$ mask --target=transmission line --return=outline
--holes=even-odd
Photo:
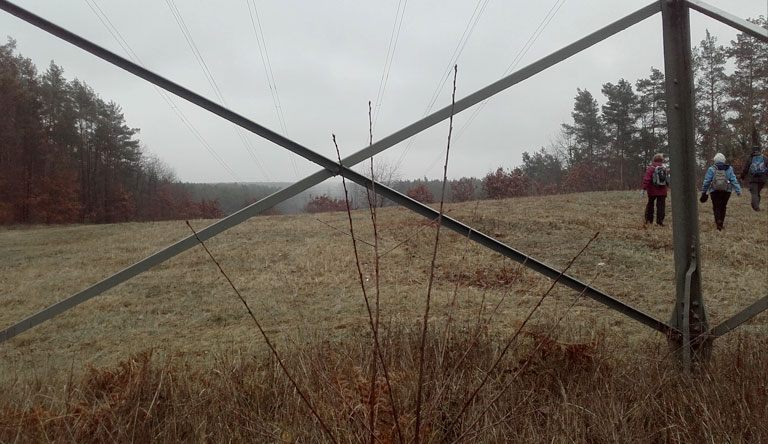
[[[399,39],[400,32],[407,5],[407,0],[399,0],[395,19],[384,64],[384,68],[380,82],[375,102],[375,111],[372,125],[372,129],[375,129],[385,92],[392,64],[394,59],[394,55]]]
[[[536,28],[510,64],[503,73],[501,77],[505,77],[512,72],[531,48],[535,42],[541,35],[555,16],[567,0],[556,0],[556,1]],[[490,100],[489,98],[476,107],[468,119],[457,132],[455,139],[456,140],[460,137],[479,114]],[[442,157],[437,155],[425,171],[431,170]]]
[[[471,36],[476,28],[478,23],[490,0],[478,0],[459,41],[449,61],[425,110],[422,117],[427,116],[434,106],[450,75]],[[415,136],[409,139],[408,143],[396,162],[396,168],[400,167],[410,149],[415,141]]]
[[[279,122],[284,136],[288,137],[288,132],[287,127],[279,98],[277,87],[267,49],[266,41],[259,17],[255,1],[246,0],[253,31],[254,33],[270,91]],[[292,153],[287,153],[295,175],[297,180],[299,179],[299,174],[295,159],[296,155]]]
[[[220,88],[217,83],[203,56],[195,42],[194,38],[178,8],[173,0],[165,0],[168,6],[187,43],[203,73],[221,105],[229,107]],[[263,163],[257,154],[257,150],[250,142],[239,126],[232,124],[240,140],[253,160],[264,175],[269,181],[269,175],[263,165]]]
[[[507,68],[502,74],[502,78],[506,76],[517,66],[546,28],[564,4],[566,0],[557,0],[550,9],[516,56]],[[456,140],[465,132],[467,127],[469,126],[490,100],[490,99],[484,101],[475,109],[470,117],[462,126],[457,133]]]
[[[202,135],[176,104],[167,92],[153,85],[154,89],[169,106],[187,128],[211,155],[235,180],[235,182],[241,182],[240,178],[228,164],[223,159],[214,148]],[[145,68],[145,66],[141,59],[133,50],[114,24],[111,21],[108,16],[99,6],[96,0],[84,0],[102,24],[109,32],[129,58]]]

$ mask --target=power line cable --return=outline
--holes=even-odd
[[[535,42],[541,35],[555,16],[563,6],[566,0],[556,0],[556,1],[520,50],[510,64],[502,74],[502,77],[506,76],[516,67],[531,48]],[[454,140],[458,140],[490,100],[491,99],[487,99],[480,104],[473,112],[465,123],[461,127],[458,131]],[[433,168],[442,157],[437,155],[426,169],[425,173]]]
[[[173,0],[165,0],[168,6],[187,43],[211,88],[221,104],[228,107],[228,105],[221,90],[197,45],[180,11]],[[263,165],[263,163],[257,154],[257,150],[250,142],[243,132],[242,128],[232,124],[241,142],[244,146],[252,159],[269,181],[269,175]]]
[[[566,0],[557,0],[550,9],[516,56],[507,68],[502,74],[503,77],[509,74],[517,66],[546,28],[564,4]],[[469,118],[462,126],[457,133],[456,138],[457,140],[464,132],[491,99],[489,99],[482,102],[473,112]]]
[[[455,66],[469,39],[473,33],[489,1],[490,0],[479,0],[475,7],[472,15],[469,20],[459,41],[443,73],[424,113],[423,117],[427,115],[433,108],[441,92],[445,86]]]
[[[178,8],[173,0],[165,0],[182,33],[206,78],[220,102],[223,106],[228,106],[225,98],[196,43]],[[261,170],[265,177],[269,180],[269,175],[263,165],[263,163],[257,154],[257,150],[250,142],[240,127],[233,125],[239,138],[256,165]]]
[[[246,0],[253,31],[254,33],[270,91],[278,119],[280,125],[284,135],[288,138],[288,131],[280,100],[278,91],[267,48],[266,41],[256,5],[255,1]],[[292,153],[287,153],[295,175],[298,181],[299,175],[298,169],[295,161],[296,155]]]
[[[480,19],[490,0],[478,0],[456,47],[437,85],[423,114],[424,117],[432,110],[452,71],[474,31],[478,24]],[[415,135],[409,139],[408,143],[395,164],[395,169],[400,167],[416,139]]]
[[[198,140],[209,153],[235,180],[235,182],[241,182],[241,180],[231,167],[225,162],[214,148],[202,135],[178,107],[168,93],[158,87],[153,85],[154,89],[169,106],[180,119],[187,128]],[[85,0],[86,3],[100,21],[116,41],[130,59],[142,66],[145,66],[138,55],[133,50],[105,12],[100,8],[96,0]]]
[[[375,109],[372,128],[375,128],[381,108],[382,103],[385,93],[398,41],[407,4],[407,0],[399,0],[395,19],[385,59],[384,68],[380,82],[375,103]],[[401,11],[402,4],[402,13]]]

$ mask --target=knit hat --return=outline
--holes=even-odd
[[[726,160],[725,156],[721,153],[717,153],[714,157],[713,159],[715,163],[725,163],[726,161]]]

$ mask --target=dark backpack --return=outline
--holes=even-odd
[[[752,156],[752,160],[749,169],[749,174],[754,177],[761,176],[765,175],[768,170],[763,156],[761,155]]]
[[[667,186],[667,171],[665,167],[661,166],[655,166],[652,176],[652,183],[657,186]]]
[[[730,182],[726,174],[726,170],[715,169],[715,173],[712,182],[712,189],[715,191],[729,191]]]

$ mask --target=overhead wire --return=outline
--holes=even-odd
[[[445,86],[458,60],[475,29],[483,13],[490,0],[479,0],[476,6],[450,59],[426,108],[423,114],[423,117],[430,113],[434,106],[441,92]]]
[[[502,77],[506,76],[512,72],[517,66],[546,28],[567,0],[557,0],[550,9],[513,60],[502,74]],[[469,119],[464,123],[457,133],[456,138],[459,138],[491,99],[489,98],[481,103],[473,112]]]
[[[165,91],[153,85],[154,89],[169,106],[179,118],[185,126],[219,164],[238,182],[243,182],[232,168],[228,165],[215,149],[203,136],[175,103],[170,95]],[[112,36],[121,48],[131,60],[140,65],[145,66],[141,59],[131,47],[103,10],[99,6],[96,0],[85,0],[86,3],[102,24]]]
[[[478,0],[452,55],[435,89],[423,114],[424,117],[431,111],[445,86],[455,65],[456,65],[466,45],[477,26],[490,0]],[[402,164],[409,151],[416,139],[415,135],[409,139],[408,143],[396,162],[394,168],[399,168]]]
[[[401,30],[407,4],[407,0],[400,0],[398,3],[395,19],[388,47],[383,70],[376,98],[374,102],[375,106],[374,116],[372,125],[372,129],[375,129],[380,112],[394,58],[395,53]]]
[[[256,5],[255,0],[246,0],[253,31],[254,33],[270,91],[278,119],[280,125],[284,136],[288,137],[288,131],[280,100],[278,91],[267,48],[266,41]],[[287,153],[288,157],[297,180],[299,177],[299,173],[295,159],[296,155],[293,153]]]
[[[166,3],[170,10],[186,42],[218,100],[221,105],[228,107],[226,100],[215,78],[198,47],[180,11],[173,0],[166,0]],[[269,182],[269,175],[257,153],[257,149],[252,144],[239,126],[232,124],[241,142],[244,146],[254,162]]]
[[[537,27],[517,54],[513,60],[503,73],[501,77],[509,75],[512,71],[516,67],[538,39],[567,0],[556,0]],[[458,140],[491,99],[490,98],[485,100],[478,106],[474,110],[470,116],[459,129],[454,140]],[[425,171],[430,171],[442,157],[437,155]]]

